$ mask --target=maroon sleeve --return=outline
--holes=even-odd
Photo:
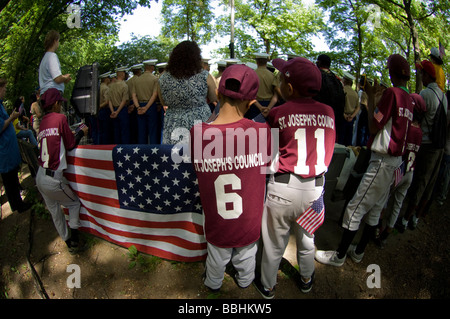
[[[70,129],[69,125],[68,124],[66,116],[62,117],[61,126],[61,136],[63,140],[66,150],[70,151],[76,147],[76,141],[74,135]]]

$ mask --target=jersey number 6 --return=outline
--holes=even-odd
[[[217,211],[220,216],[225,219],[237,219],[242,214],[243,210],[242,197],[236,193],[225,193],[225,185],[231,185],[231,190],[236,191],[241,190],[241,179],[234,174],[224,174],[226,175],[221,175],[215,180],[214,184],[216,196]]]

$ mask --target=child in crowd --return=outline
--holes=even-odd
[[[392,231],[398,218],[404,200],[413,178],[416,157],[422,141],[422,131],[420,125],[426,111],[426,104],[422,97],[419,94],[415,93],[410,95],[412,96],[414,106],[413,117],[413,121],[409,128],[406,143],[406,150],[403,156],[404,173],[397,185],[394,185],[394,189],[390,196],[394,195],[394,200],[392,209],[387,220],[386,226],[383,231],[381,231],[379,236],[376,241],[377,245],[381,247],[384,246],[389,235]]]
[[[394,54],[389,57],[387,64],[393,87],[386,89],[377,105],[375,105],[375,94],[379,87],[376,81],[374,86],[367,84],[366,89],[368,100],[369,127],[371,134],[367,148],[372,151],[368,167],[352,199],[348,204],[345,210],[342,226],[344,230],[340,243],[336,251],[330,251],[316,250],[315,259],[321,263],[336,266],[342,266],[348,253],[354,262],[358,263],[362,260],[366,246],[374,234],[379,221],[381,211],[389,195],[390,187],[394,181],[394,171],[401,166],[403,155],[405,151],[407,133],[412,120],[413,112],[412,100],[406,85],[410,78],[410,66],[406,59],[398,54]],[[364,218],[365,223],[361,238],[357,245],[351,244]]]
[[[40,154],[38,159],[39,167],[36,179],[36,184],[45,201],[47,207],[52,217],[56,229],[61,237],[66,243],[71,254],[73,254],[79,251],[79,240],[78,229],[80,225],[79,215],[81,204],[77,196],[72,190],[63,175],[64,170],[67,168],[67,152],[75,148],[79,143],[82,137],[87,135],[88,129],[86,125],[74,135],[70,129],[66,116],[61,113],[61,106],[63,101],[66,101],[58,90],[54,88],[50,88],[41,97],[42,106],[44,113],[40,125],[40,132],[38,135],[38,142]],[[69,209],[69,228],[67,224],[64,213],[61,208],[61,205]]]
[[[272,109],[266,119],[271,127],[279,129],[279,166],[276,174],[270,176],[263,216],[261,236],[263,240],[261,267],[261,278],[255,278],[255,286],[265,299],[273,299],[279,265],[288,243],[291,229],[295,231],[297,250],[297,257],[301,278],[301,290],[306,293],[311,290],[315,274],[314,261],[314,233],[324,221],[324,204],[323,199],[324,177],[333,156],[336,135],[334,111],[331,107],[314,100],[313,96],[317,95],[321,87],[321,73],[316,65],[304,58],[299,57],[286,61],[277,58],[271,63],[281,72],[281,94],[286,103]]]
[[[237,272],[235,279],[240,288],[247,288],[254,279],[255,259],[260,232],[264,200],[266,171],[270,147],[270,129],[266,123],[257,123],[245,118],[244,115],[255,100],[259,85],[258,77],[252,69],[244,65],[232,65],[225,70],[220,81],[218,92],[221,108],[218,116],[213,122],[196,124],[191,130],[191,157],[198,179],[199,190],[204,213],[204,228],[208,252],[204,283],[211,291],[216,292],[221,288],[226,266],[230,260]]]

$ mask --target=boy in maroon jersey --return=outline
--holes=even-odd
[[[79,217],[79,213],[81,204],[77,196],[71,189],[68,183],[63,176],[63,172],[67,168],[67,164],[66,160],[67,152],[75,148],[83,136],[87,134],[88,128],[85,126],[77,132],[76,137],[71,131],[65,115],[60,113],[61,109],[62,101],[66,101],[57,89],[50,88],[42,95],[41,100],[44,113],[41,122],[40,131],[38,137],[38,142],[40,154],[38,160],[40,165],[36,178],[36,184],[45,201],[47,207],[52,216],[54,224],[61,238],[66,242],[70,253],[77,253],[79,246],[79,241],[78,230],[80,222]],[[64,213],[61,209],[61,205],[69,209],[69,229],[66,222]]]
[[[321,73],[317,66],[307,59],[299,57],[288,61],[276,59],[271,62],[281,72],[281,93],[286,103],[271,110],[267,118],[270,126],[279,129],[279,166],[276,174],[270,176],[263,216],[262,231],[263,247],[261,265],[261,278],[255,279],[255,286],[264,298],[273,299],[279,265],[289,240],[291,230],[295,231],[297,250],[297,260],[300,268],[301,290],[306,293],[311,290],[314,277],[314,232],[323,223],[324,211],[323,195],[324,177],[333,156],[336,135],[334,111],[331,107],[314,100],[313,96],[317,95],[321,87]]]
[[[384,90],[383,94],[377,105],[375,105],[375,93],[378,88],[378,84],[375,80],[375,86],[366,85],[369,105],[369,127],[371,134],[367,147],[372,151],[368,167],[352,199],[346,207],[342,224],[344,231],[337,250],[333,251],[316,250],[315,258],[318,262],[339,267],[343,265],[348,254],[354,262],[358,263],[362,260],[366,246],[374,234],[379,221],[381,211],[389,195],[390,187],[394,181],[395,170],[401,166],[403,155],[405,151],[407,134],[413,115],[412,99],[406,86],[410,78],[410,66],[406,59],[398,54],[390,55],[387,63],[391,81],[394,87]],[[365,222],[364,229],[357,245],[351,245],[364,217]]]
[[[379,238],[376,239],[376,244],[381,247],[383,247],[389,235],[392,231],[398,218],[405,197],[413,179],[414,170],[416,162],[416,157],[420,148],[422,140],[422,134],[421,123],[426,111],[426,104],[423,98],[418,93],[411,94],[414,106],[413,115],[413,121],[409,128],[406,143],[406,149],[403,158],[405,169],[404,175],[395,187],[391,195],[394,195],[394,201],[392,209],[387,220],[386,226],[380,234]]]
[[[270,146],[270,129],[266,123],[257,123],[244,117],[244,115],[255,100],[259,85],[258,77],[252,69],[244,65],[232,65],[224,71],[218,89],[221,108],[218,116],[213,122],[196,124],[191,130],[191,153],[193,165],[197,175],[201,201],[204,213],[204,228],[208,252],[204,283],[212,292],[218,292],[222,284],[226,267],[230,259],[237,272],[235,279],[240,288],[245,288],[251,284],[254,278],[255,258],[260,231],[264,199],[266,170]]]

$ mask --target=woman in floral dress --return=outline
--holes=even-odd
[[[164,121],[162,143],[172,145],[183,141],[187,142],[189,137],[189,130],[196,122],[200,121],[205,122],[211,115],[211,111],[208,103],[216,103],[217,101],[215,81],[208,71],[203,69],[201,59],[201,52],[196,42],[190,41],[183,41],[174,48],[170,56],[166,71],[161,76],[159,80],[159,95],[162,105],[167,106]]]

